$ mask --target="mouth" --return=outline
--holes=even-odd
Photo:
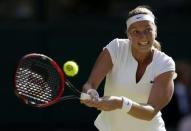
[[[150,46],[150,42],[148,41],[144,41],[146,42],[139,42],[138,44],[139,46],[145,48],[143,47],[147,47]]]

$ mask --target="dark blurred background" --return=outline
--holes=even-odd
[[[45,109],[38,109],[26,106],[18,100],[13,91],[13,80],[15,67],[19,59],[24,55],[28,53],[34,52],[46,54],[56,60],[61,65],[68,60],[75,60],[79,65],[80,69],[78,75],[69,79],[80,89],[88,77],[95,60],[102,48],[114,38],[126,38],[125,32],[126,28],[125,21],[129,11],[139,5],[148,5],[152,8],[154,13],[157,18],[158,34],[158,39],[162,45],[162,50],[172,57],[175,60],[185,60],[190,62],[191,58],[191,44],[190,40],[191,30],[191,0],[167,0],[163,1],[159,0],[0,0],[0,37],[1,49],[0,53],[1,57],[0,72],[1,72],[0,89],[0,98],[1,102],[0,111],[0,130],[27,130],[70,131],[96,131],[93,123],[99,111],[82,105],[76,100],[59,103]],[[168,131],[175,131],[180,120],[172,118],[171,120],[167,119],[174,115],[168,108],[165,108],[163,113]],[[98,90],[102,95],[103,89],[103,82]],[[177,110],[175,107],[173,110]]]

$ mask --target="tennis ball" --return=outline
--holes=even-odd
[[[73,61],[68,61],[64,63],[63,68],[64,73],[68,76],[71,77],[75,76],[78,72],[79,69],[77,63]]]

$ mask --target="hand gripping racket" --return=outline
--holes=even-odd
[[[42,54],[32,53],[24,56],[20,59],[17,67],[16,70],[14,78],[15,92],[18,97],[26,104],[36,107],[46,107],[63,100],[74,99],[90,99],[90,97],[88,94],[80,92],[70,81],[66,79],[64,74],[61,69],[55,61],[49,57]],[[64,89],[65,85],[71,89],[73,93],[73,95],[65,96],[63,96]]]

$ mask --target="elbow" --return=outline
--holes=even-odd
[[[151,108],[153,109],[149,111],[148,114],[145,114],[144,120],[149,121],[150,121],[156,116],[159,111],[160,110],[157,110],[153,108]]]
[[[137,116],[133,115],[133,116],[138,118],[142,120],[149,121],[150,121],[155,117],[157,113],[151,112],[147,113],[144,113],[144,116],[143,114],[141,115],[135,115]]]
[[[149,114],[142,116],[133,116],[140,119],[142,120],[149,121],[150,121],[156,116],[154,115],[147,115]]]
[[[159,111],[160,110],[156,110],[156,109],[152,111],[149,113],[148,113],[147,117],[145,117],[146,122],[147,121],[150,121],[156,116]]]
[[[146,116],[144,120],[149,121],[151,121],[155,116],[156,115],[151,115],[147,117]]]
[[[159,108],[153,107],[155,106],[148,105],[144,105],[136,104],[138,105],[134,104],[135,105],[131,107],[134,109],[131,109],[128,113],[133,116],[140,119],[147,121],[151,121],[156,115],[159,111]]]

